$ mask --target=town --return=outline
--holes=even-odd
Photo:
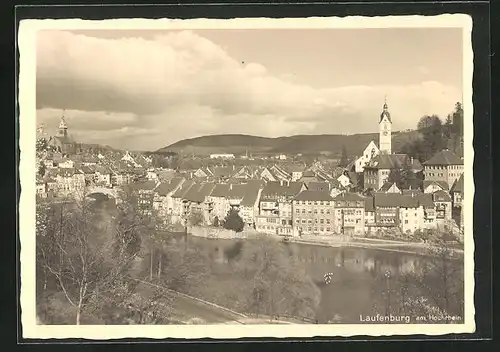
[[[172,154],[158,157],[164,160],[177,159],[178,163],[157,163],[158,155],[151,153],[114,150],[76,143],[69,133],[69,127],[63,113],[58,130],[51,136],[39,128],[37,142],[37,172],[36,185],[37,197],[53,201],[84,195],[101,193],[113,198],[119,198],[117,190],[129,185],[140,194],[139,204],[142,211],[157,214],[166,227],[197,228],[219,228],[230,212],[236,212],[245,226],[236,232],[250,231],[279,236],[285,239],[332,236],[389,238],[409,240],[428,230],[445,230],[456,235],[459,241],[463,241],[463,217],[461,209],[463,200],[463,154],[445,146],[423,161],[404,153],[396,153],[392,147],[392,118],[386,101],[379,114],[374,113],[374,126],[378,122],[379,138],[369,143],[359,155],[348,156],[343,153],[341,160],[313,160],[308,163],[296,155],[281,154],[261,156],[245,154],[221,154],[181,156]],[[181,158],[198,160],[198,167],[180,162]]]

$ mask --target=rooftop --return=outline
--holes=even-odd
[[[329,195],[327,191],[309,190],[305,190],[301,192],[294,198],[294,200],[301,201],[330,201],[334,199]]]
[[[432,158],[425,162],[424,161],[424,165],[463,165],[463,160],[454,153],[449,150],[445,149],[445,150],[439,152],[435,154]]]

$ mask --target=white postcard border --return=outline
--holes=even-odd
[[[182,339],[209,338],[229,339],[250,337],[271,338],[304,338],[322,336],[357,336],[361,335],[380,336],[407,335],[415,334],[440,335],[451,333],[471,333],[475,331],[474,280],[473,201],[474,197],[473,164],[474,157],[473,142],[473,116],[472,93],[473,60],[472,41],[472,18],[463,14],[444,14],[436,16],[400,16],[368,17],[354,16],[341,18],[329,17],[316,17],[296,19],[241,18],[228,20],[210,19],[176,20],[123,19],[92,21],[78,19],[44,20],[21,20],[17,39],[20,54],[19,95],[20,167],[21,193],[19,207],[19,232],[21,247],[20,259],[21,265],[21,317],[23,338],[85,338],[89,339],[144,338],[178,338]],[[464,205],[464,243],[465,291],[464,324],[360,324],[262,325],[226,325],[222,328],[217,325],[177,325],[157,326],[135,325],[113,326],[61,326],[37,325],[35,301],[35,220],[35,198],[36,85],[36,31],[43,30],[109,29],[164,29],[199,29],[306,28],[390,28],[463,28],[463,97],[464,119]]]

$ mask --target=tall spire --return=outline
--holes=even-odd
[[[68,128],[65,117],[65,111],[64,109],[61,118],[61,120],[59,126],[58,132],[58,136],[65,137],[67,137],[67,130]]]

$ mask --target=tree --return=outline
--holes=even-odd
[[[38,168],[38,176],[42,178],[45,176],[46,171],[46,167],[44,163],[40,163],[40,164]]]
[[[213,221],[213,225],[214,227],[218,227],[220,226],[219,219],[216,215]]]
[[[106,301],[113,300],[117,292],[124,291],[128,281],[127,273],[137,253],[137,238],[131,233],[126,233],[117,229],[114,223],[102,222],[88,202],[83,201],[67,204],[60,204],[47,216],[40,216],[39,235],[37,239],[37,261],[44,270],[55,278],[68,303],[73,307],[75,314],[75,324],[80,325],[82,313],[98,309]],[[38,211],[45,210],[39,207]]]
[[[47,139],[42,137],[43,138],[38,138],[36,141],[36,151],[39,152],[47,151],[48,149],[48,143]]]
[[[431,314],[436,316],[457,315],[463,316],[464,284],[464,276],[463,258],[457,255],[450,240],[453,236],[446,232],[425,231],[420,235],[428,241],[427,251],[428,259],[420,270],[409,274],[416,289],[416,296],[408,299],[405,303],[406,312],[411,314],[426,315]]]
[[[463,136],[463,122],[464,124],[463,117],[463,108],[461,103],[457,102],[455,105],[455,109],[452,115],[453,132],[459,135],[459,136]]]
[[[193,211],[189,214],[188,219],[188,223],[192,226],[199,226],[203,225],[204,222],[204,218],[202,213],[195,211]]]
[[[246,302],[246,310],[251,313],[260,314],[265,314],[271,317],[281,315],[289,315],[299,317],[314,317],[316,308],[319,303],[320,297],[319,290],[308,275],[303,267],[294,256],[287,252],[285,245],[268,237],[261,237],[256,240],[245,242],[237,263],[237,267],[240,274],[250,286],[242,288],[242,295]]]
[[[239,215],[238,211],[235,209],[231,209],[228,213],[224,221],[223,227],[226,229],[235,231],[236,232],[242,232],[244,228],[244,222],[242,218]]]
[[[341,158],[339,164],[340,167],[345,167],[347,166],[349,162],[348,163],[347,151],[345,145],[343,145],[341,154]]]

